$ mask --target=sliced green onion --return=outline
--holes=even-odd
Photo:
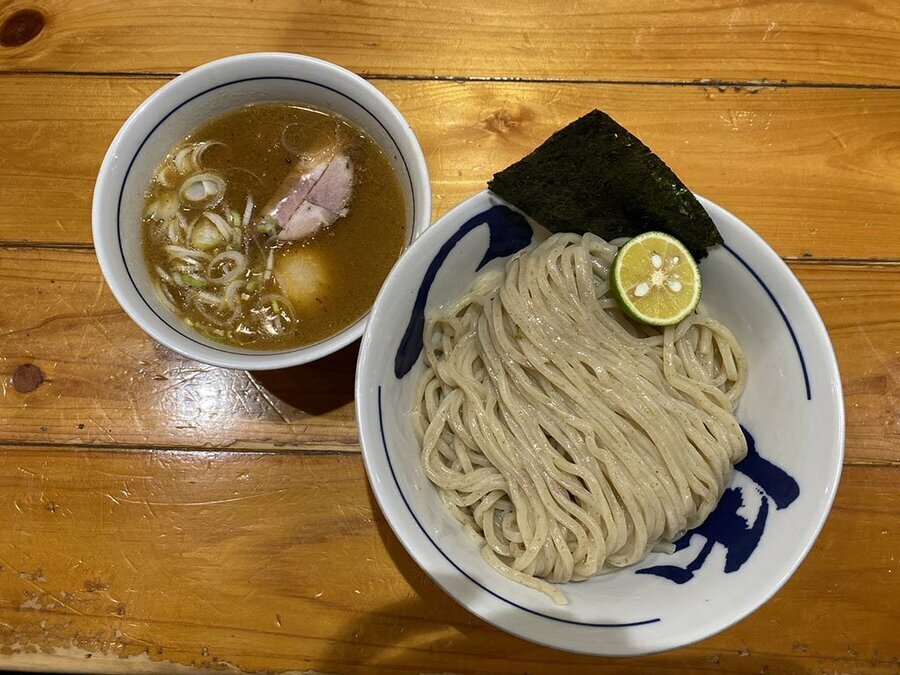
[[[187,273],[183,273],[182,278],[185,283],[193,287],[198,288],[204,288],[207,284],[206,280]]]
[[[254,205],[254,201],[252,195],[248,195],[248,197],[244,211],[241,224],[245,227],[249,224],[252,216],[252,212]]]
[[[193,227],[191,237],[190,243],[199,249],[208,250],[215,248],[220,245],[225,241],[219,229],[209,220],[204,217]]]
[[[271,216],[264,216],[257,225],[257,230],[261,233],[268,234],[272,234],[276,232],[278,228],[277,223]]]

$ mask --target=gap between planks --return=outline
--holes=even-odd
[[[843,257],[791,256],[780,256],[785,263],[800,265],[806,264],[860,267],[882,266],[889,267],[900,266],[900,258],[865,258]],[[0,240],[0,250],[8,249],[39,250],[57,250],[94,251],[93,243],[81,242],[36,242],[16,240]]]
[[[71,443],[32,441],[0,440],[0,448],[43,449],[52,452],[65,452],[70,450],[87,451],[93,450],[135,454],[148,452],[172,454],[220,454],[238,455],[242,454],[276,456],[294,455],[305,456],[332,456],[347,457],[362,456],[361,450],[357,447],[349,447],[345,450],[322,450],[292,447],[277,448],[248,446],[244,447],[225,446],[221,447],[191,446],[168,446],[119,443],[113,444]],[[900,468],[900,460],[849,460],[845,458],[842,467],[892,468]]]
[[[117,443],[68,443],[48,441],[37,441],[6,439],[0,439],[0,448],[44,449],[53,452],[63,452],[71,450],[84,451],[109,451],[121,453],[135,453],[158,452],[176,454],[196,453],[221,454],[244,454],[277,456],[286,455],[319,456],[351,456],[362,455],[358,445],[348,446],[346,450],[301,448],[295,447],[283,447],[271,444],[267,446],[222,446],[218,447],[202,446],[158,445]],[[879,462],[860,461],[867,466],[882,466]],[[893,465],[889,461],[886,466]],[[900,466],[900,460],[896,463]]]
[[[750,79],[743,80],[700,78],[687,80],[617,79],[595,78],[558,78],[443,75],[399,75],[380,73],[357,73],[364,79],[374,81],[386,81],[503,83],[571,84],[668,87],[697,87],[747,89],[751,94],[760,89],[852,89],[875,90],[900,90],[900,84],[839,82],[793,81],[786,80]],[[127,71],[69,71],[20,69],[6,71],[0,70],[0,77],[30,76],[135,78],[169,80],[187,72]]]

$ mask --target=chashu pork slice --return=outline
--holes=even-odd
[[[293,241],[312,235],[323,227],[327,227],[346,214],[348,205],[352,196],[354,171],[352,161],[345,154],[337,154],[329,159],[320,162],[311,168],[307,167],[293,171],[287,177],[261,213],[274,219],[279,228],[277,238],[282,241]]]

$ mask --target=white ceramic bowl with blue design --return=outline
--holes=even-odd
[[[385,152],[398,179],[405,200],[408,243],[431,223],[431,192],[426,162],[413,130],[397,108],[381,92],[358,75],[329,62],[301,55],[282,53],[254,53],[225,58],[198,67],[165,84],[138,107],[115,136],[101,166],[94,193],[92,216],[94,245],[104,277],[121,306],[144,331],[164,345],[190,358],[217,366],[256,370],[282,368],[312,361],[339,349],[362,336],[367,315],[330,338],[304,347],[273,351],[251,350],[210,341],[188,327],[157,300],[143,257],[140,224],[146,190],[158,165],[174,146],[204,123],[238,107],[257,102],[282,101],[310,105],[339,114],[367,132]]]
[[[483,192],[456,207],[427,230],[406,252],[390,274],[374,306],[362,344],[356,382],[357,412],[365,464],[375,495],[392,528],[414,559],[449,595],[478,616],[511,633],[556,648],[598,655],[636,655],[676,648],[713,635],[747,616],[773,595],[800,565],[824,524],[838,485],[843,458],[844,420],[841,386],[833,350],[823,323],[802,286],[777,254],[743,222],[708,200],[700,199],[726,241],[702,261],[703,299],[713,316],[725,322],[736,334],[749,360],[749,381],[736,415],[753,441],[748,458],[739,465],[717,509],[703,525],[680,540],[674,554],[653,553],[636,566],[585,581],[561,586],[570,603],[559,607],[541,593],[523,587],[492,570],[443,505],[434,486],[425,478],[410,417],[416,380],[421,372],[422,313],[456,300],[470,286],[478,267],[490,257],[496,265],[533,240],[531,225],[490,192]]]

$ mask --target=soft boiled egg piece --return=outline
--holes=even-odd
[[[279,253],[274,263],[274,274],[284,294],[298,310],[320,308],[329,284],[329,277],[327,266],[316,249],[311,247],[292,247]]]

